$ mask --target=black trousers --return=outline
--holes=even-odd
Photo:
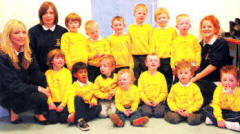
[[[57,112],[56,110],[49,110],[48,117],[49,122],[52,124],[60,122],[61,123],[66,123],[67,121],[68,115],[69,115],[67,107],[67,104],[61,112]],[[53,103],[57,106],[56,107],[60,105],[60,103]]]
[[[88,65],[88,77],[89,81],[94,82],[94,80],[95,80],[97,76],[101,74],[100,69],[99,67]]]
[[[160,68],[159,66],[158,71],[162,73],[165,77],[167,82],[168,87],[168,91],[169,93],[173,80],[173,75],[172,70],[170,64],[170,58],[160,58]]]
[[[133,55],[134,65],[133,72],[134,70],[134,75],[136,79],[137,80],[133,83],[136,85],[138,85],[138,79],[141,73],[147,70],[147,67],[145,65],[145,60],[147,55]]]

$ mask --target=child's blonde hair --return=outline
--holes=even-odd
[[[87,31],[91,30],[92,27],[98,27],[98,26],[97,22],[93,20],[90,20],[86,22],[84,26],[85,30]]]
[[[238,81],[239,77],[239,72],[237,71],[239,71],[237,67],[232,65],[225,65],[227,66],[223,66],[220,71],[221,79],[224,73],[225,74],[232,74]]]
[[[189,20],[190,22],[190,16],[188,14],[184,13],[180,14],[176,17],[176,24],[179,24],[180,20],[184,18],[185,19]]]
[[[47,64],[50,68],[54,68],[53,67],[52,63],[51,63],[55,56],[59,57],[63,57],[65,61],[65,56],[64,52],[60,49],[57,48],[52,50],[48,53],[47,60]]]
[[[119,21],[123,23],[124,24],[125,24],[124,19],[122,16],[116,16],[112,18],[112,25],[114,21]]]
[[[134,14],[135,14],[137,9],[142,8],[144,8],[147,14],[148,14],[148,9],[146,5],[142,3],[138,4],[137,4],[134,9]]]
[[[177,72],[182,69],[189,68],[191,73],[194,74],[195,70],[194,66],[193,66],[192,62],[184,60],[180,61],[179,61],[176,66],[176,72]]]
[[[145,60],[146,63],[148,59],[148,57],[152,56],[156,56],[159,60],[161,58],[156,54],[158,53],[150,53],[152,54],[148,54]],[[160,63],[160,60],[159,61]]]
[[[101,62],[105,61],[109,64],[108,65],[115,68],[116,64],[116,62],[113,56],[111,55],[104,55],[100,60],[99,62],[101,63]]]
[[[129,69],[120,69],[122,70],[118,71],[117,77],[117,81],[119,81],[119,76],[125,73],[128,73],[130,76],[133,83],[135,80],[136,80],[134,75],[133,71],[132,71]]]
[[[68,27],[69,20],[70,21],[78,21],[79,23],[79,28],[81,26],[81,22],[82,22],[81,18],[78,14],[74,13],[71,13],[67,15],[65,19],[65,26]]]
[[[166,14],[169,20],[169,18],[170,18],[168,10],[165,8],[157,8],[154,14],[154,18],[156,22],[157,20],[157,16],[162,14]]]

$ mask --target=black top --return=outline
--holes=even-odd
[[[56,48],[60,48],[60,41],[62,34],[63,34],[68,31],[64,27],[57,25],[56,26],[54,31],[49,30],[45,31],[42,26],[43,25],[37,24],[39,25],[36,25],[30,29],[29,30],[30,45],[33,52],[36,57],[38,63],[42,72],[45,72],[48,68],[47,64],[46,66],[47,55],[49,51]],[[56,43],[58,42],[59,44]]]
[[[222,66],[232,64],[232,59],[229,53],[229,48],[228,44],[224,38],[219,38],[211,45],[209,45],[207,44],[203,46],[203,41],[200,43],[202,48],[201,58],[202,58],[201,62],[201,66],[200,67],[201,71],[209,65],[211,64],[212,65],[216,67],[216,70],[212,72],[212,73],[208,75],[203,78],[204,80],[213,81],[220,81],[220,72],[219,72]]]

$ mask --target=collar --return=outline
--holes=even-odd
[[[206,44],[211,45],[213,45],[216,40],[217,40],[217,36],[215,34],[211,39],[209,43],[208,43],[205,42],[205,39],[203,43],[205,47]]]
[[[185,84],[182,84],[179,80],[180,85],[183,87],[189,87],[192,82],[191,81],[188,83],[184,85]]]
[[[109,77],[105,76],[107,75],[101,74],[101,75],[104,79],[111,78],[115,77],[114,76],[114,74],[113,71]]]
[[[48,28],[43,25],[42,24],[42,28],[46,31],[49,30],[54,31],[56,26],[57,25],[54,25],[50,28]]]
[[[22,46],[19,51],[14,50],[17,55],[19,55],[19,53],[24,52],[24,47]]]
[[[169,26],[167,26],[163,28],[159,26],[156,27],[159,29],[165,29],[165,30],[169,28]]]
[[[141,26],[145,25],[145,22],[141,24],[140,25],[135,22],[136,27],[137,26]]]
[[[232,94],[236,92],[237,88],[236,86],[234,90],[222,88],[222,89],[224,93],[228,93]]]
[[[100,41],[102,37],[100,35],[99,38],[96,40],[94,40],[90,38],[91,41]]]
[[[77,80],[77,84],[78,83],[80,87],[82,87],[86,85],[89,85],[90,84],[88,80],[87,79],[87,83],[86,84],[81,82]]]

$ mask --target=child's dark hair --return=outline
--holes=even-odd
[[[82,62],[78,62],[74,64],[72,68],[72,72],[73,74],[76,73],[81,69],[86,69],[87,71],[87,65],[84,63]]]

